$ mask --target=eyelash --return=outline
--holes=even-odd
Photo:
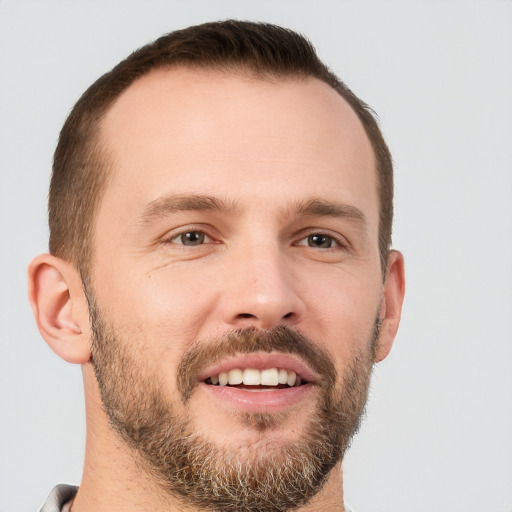
[[[334,237],[330,235],[323,233],[312,233],[302,238],[299,242],[296,243],[297,246],[306,246],[312,248],[323,249],[327,250],[328,249],[333,249],[333,243],[335,247],[341,247],[340,242]],[[310,241],[311,241],[316,237],[321,238],[321,244],[323,240],[327,239],[327,241],[330,245],[327,247],[323,247],[310,245]]]
[[[318,249],[325,251],[332,250],[348,250],[350,247],[348,240],[340,234],[331,232],[327,230],[312,230],[307,231],[303,236],[301,233],[301,238],[293,245],[300,246],[309,248],[316,248],[310,245],[308,243],[308,238],[317,236],[320,237],[325,237],[331,240],[333,246],[324,248],[320,247],[316,247]]]
[[[205,244],[206,243],[217,243],[214,236],[211,235],[206,229],[192,226],[174,233],[172,233],[164,238],[163,241],[164,244],[170,244],[185,247],[197,247]],[[181,238],[181,242],[184,236],[195,234],[202,236],[203,240],[197,244],[185,245],[187,244],[181,243],[174,241]],[[204,242],[204,238],[209,239]]]

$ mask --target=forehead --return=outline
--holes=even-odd
[[[306,190],[314,197],[337,196],[330,199],[367,202],[366,207],[376,211],[378,201],[377,196],[374,155],[370,143],[358,118],[346,101],[328,85],[316,79],[261,79],[241,73],[174,68],[153,71],[135,82],[120,96],[108,112],[102,124],[102,138],[113,158],[113,175],[104,197],[104,203],[136,210],[165,193],[210,193],[253,203],[282,199],[299,200]]]

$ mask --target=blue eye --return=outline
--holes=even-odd
[[[212,240],[204,232],[198,231],[188,231],[180,234],[171,239],[171,243],[179,244],[186,246],[198,246],[210,241]]]

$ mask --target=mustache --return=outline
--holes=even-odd
[[[240,354],[248,354],[256,352],[279,352],[297,356],[313,369],[320,377],[318,384],[332,389],[336,383],[337,375],[332,356],[324,348],[320,347],[303,334],[286,326],[278,326],[269,330],[263,330],[252,327],[231,331],[209,342],[198,340],[186,351],[177,369],[177,386],[184,404],[189,400],[198,384],[197,375],[208,366],[228,357]]]

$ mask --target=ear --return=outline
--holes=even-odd
[[[381,302],[380,311],[381,326],[379,336],[379,341],[376,353],[376,363],[381,361],[390,353],[398,329],[405,292],[404,260],[401,253],[393,250],[389,253],[386,273],[386,277],[383,288],[383,294]]]
[[[80,364],[86,363],[90,358],[90,326],[87,302],[79,273],[72,264],[49,254],[42,254],[34,259],[30,264],[28,270],[28,295],[38,328],[42,336],[55,353],[68,362]]]

